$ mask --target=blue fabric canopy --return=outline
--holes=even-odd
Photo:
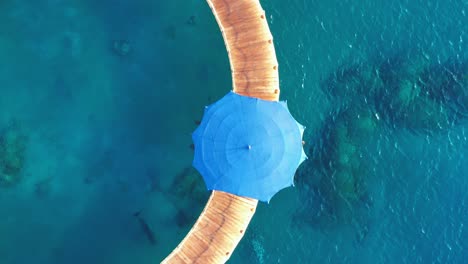
[[[296,169],[306,157],[302,145],[302,138],[304,127],[295,120],[290,113],[285,102],[274,102],[243,96],[230,92],[220,100],[205,108],[202,122],[192,135],[195,148],[195,156],[192,164],[202,175],[209,190],[218,190],[267,202],[280,190],[293,184],[293,179]]]

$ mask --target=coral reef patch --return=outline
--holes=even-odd
[[[0,186],[11,186],[16,184],[20,182],[25,161],[25,155],[27,143],[27,138],[23,132],[19,124],[13,121],[11,124],[0,130]]]
[[[342,65],[328,76],[321,84],[321,88],[336,106],[334,111],[330,112],[319,132],[311,138],[304,139],[312,145],[306,152],[310,158],[299,169],[296,174],[296,180],[303,203],[297,214],[301,221],[321,229],[349,224],[356,227],[358,240],[362,240],[369,229],[369,220],[362,216],[370,217],[374,199],[370,188],[375,176],[371,163],[378,151],[374,143],[383,135],[405,130],[418,135],[428,136],[449,131],[466,120],[468,113],[468,61],[459,59],[450,59],[444,62],[432,61],[423,54],[416,54],[406,51],[386,58]]]

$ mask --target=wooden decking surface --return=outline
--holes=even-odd
[[[273,43],[273,38],[269,29],[265,13],[258,0],[207,0],[220,27],[228,53],[232,73],[233,87],[233,91],[240,94],[267,100],[279,100],[279,87],[278,64]]]
[[[214,190],[202,213],[195,224],[185,238],[179,245],[162,263],[225,263],[229,258],[242,237],[255,211],[257,204],[257,200],[238,196]]]
[[[265,13],[258,0],[207,0],[220,27],[228,53],[232,74],[234,92],[244,95],[274,101],[279,99],[279,82],[277,61],[273,43],[273,39],[268,26]],[[216,263],[225,263],[229,258],[243,236],[248,225],[255,212],[258,200],[242,197],[223,192],[213,191],[202,213],[190,231],[178,246],[162,263],[201,263],[205,264]]]

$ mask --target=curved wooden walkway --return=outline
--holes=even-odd
[[[279,85],[278,66],[272,37],[267,22],[265,13],[258,0],[207,0],[221,30],[228,53],[232,74],[234,92],[244,95],[274,101],[279,99]],[[225,263],[229,258],[244,234],[257,206],[257,200],[238,196],[218,191],[213,191],[202,213],[190,231],[178,246],[162,263]]]

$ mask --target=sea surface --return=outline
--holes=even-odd
[[[179,0],[112,0],[2,0],[0,4],[0,264],[158,263],[178,244],[196,220],[209,196],[200,175],[191,166],[193,155],[191,136],[202,116],[204,106],[214,102],[232,88],[228,57],[218,26],[205,0]],[[295,187],[282,190],[267,204],[261,203],[243,239],[228,263],[468,263],[468,0],[328,0],[260,1],[266,11],[279,62],[281,100],[287,100],[293,116],[307,127],[304,135],[305,149],[309,159],[300,166],[295,177]],[[152,238],[144,229],[145,224],[154,233]]]

